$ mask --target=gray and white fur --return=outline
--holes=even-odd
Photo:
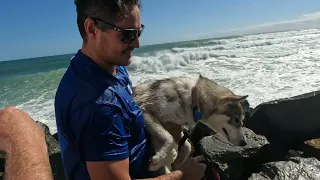
[[[182,128],[185,126],[191,127],[195,125],[194,115],[194,108],[201,112],[202,116],[201,121],[209,126],[223,138],[233,144],[242,146],[246,145],[246,140],[242,131],[242,122],[244,118],[244,111],[240,103],[245,100],[248,96],[242,96],[236,95],[230,90],[222,86],[211,80],[200,75],[196,80],[186,77],[175,77],[151,81],[140,84],[133,88],[133,94],[136,102],[140,107],[144,113],[146,131],[150,134],[152,143],[156,154],[151,158],[149,166],[149,171],[156,171],[160,168],[165,166],[166,171],[166,173],[170,173],[169,168],[165,164],[167,156],[175,156],[171,165],[171,170],[179,169],[187,159],[191,152],[191,144],[186,140],[178,154],[174,148],[175,143],[179,142],[183,135]]]

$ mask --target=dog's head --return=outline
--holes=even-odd
[[[239,96],[233,95],[235,96],[223,97],[222,98],[220,104],[217,106],[220,106],[220,111],[217,111],[213,113],[205,119],[204,118],[204,122],[207,124],[217,132],[228,141],[236,145],[243,146],[247,145],[245,137],[242,130],[245,113],[241,104],[246,98],[248,96]],[[229,99],[228,101],[225,99]]]
[[[245,112],[242,105],[248,96],[249,95],[242,96],[236,95],[228,89],[212,81],[207,79],[200,76],[200,81],[197,86],[197,93],[198,105],[203,115],[202,121],[209,126],[214,130],[224,137],[226,140],[235,145],[243,146],[247,145],[245,137],[242,130],[244,117],[245,117]]]

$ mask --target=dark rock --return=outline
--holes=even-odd
[[[184,133],[187,133],[189,137],[188,137],[189,139],[193,145],[195,150],[195,153],[200,152],[201,150],[199,145],[199,141],[204,137],[209,136],[215,134],[215,132],[210,128],[208,126],[201,122],[198,122],[195,126],[194,128],[190,129],[184,129]],[[198,155],[199,154],[194,154],[194,155]]]
[[[250,118],[245,121],[245,126],[253,130],[257,134],[263,135],[267,138],[270,143],[279,145],[284,146],[292,147],[302,143],[307,140],[311,139],[320,138],[320,123],[319,119],[320,115],[320,111],[318,109],[320,105],[320,91],[313,92],[304,94],[297,96],[286,98],[281,99],[260,104],[251,112]]]
[[[53,154],[49,157],[52,171],[54,179],[55,180],[66,180],[65,174],[63,166],[61,157],[61,153],[60,152],[58,153]]]
[[[54,136],[53,137],[58,141],[59,141],[58,138],[58,134],[56,133],[52,135]]]
[[[300,148],[306,155],[313,157],[316,157],[319,161],[320,159],[320,139],[314,139],[306,141],[300,146]]]
[[[305,158],[293,157],[288,159],[288,161],[284,161],[272,162],[264,164],[260,173],[256,173],[252,174],[249,180],[275,180],[294,179],[298,179],[319,180],[320,178],[320,161],[315,158]]]
[[[37,124],[44,130],[45,134],[46,144],[47,142],[49,156],[54,155],[52,154],[60,153],[60,147],[58,141],[50,134],[49,127],[45,124],[38,121],[37,120]]]
[[[250,129],[244,128],[245,135],[247,139],[247,145],[243,147],[234,145],[228,142],[221,140],[216,134],[202,138],[199,143],[200,145],[201,152],[208,160],[211,165],[217,170],[219,174],[222,179],[241,179],[245,176],[251,175],[252,171],[262,165],[266,161],[266,154],[268,154],[270,150],[268,145],[268,141],[263,136],[255,135]],[[265,147],[264,149],[261,147]]]
[[[260,176],[264,176],[264,174],[259,174],[264,166],[269,163],[287,161],[292,157],[299,158],[310,157],[305,155],[306,154],[297,148],[297,150],[268,143],[270,142],[263,136],[255,134],[253,131],[247,128],[243,128],[247,141],[247,145],[243,147],[234,145],[228,142],[221,140],[218,135],[213,132],[209,127],[199,122],[194,129],[190,130],[190,138],[195,147],[195,151],[194,156],[201,154],[205,156],[208,161],[208,166],[216,169],[221,179],[236,180],[248,179],[251,175],[251,178]],[[210,174],[206,174],[207,179],[213,179]],[[286,171],[285,168],[280,171]],[[209,175],[212,178],[208,178]]]
[[[6,160],[5,162],[6,153],[2,151],[0,151],[0,180],[4,179],[3,178],[3,177],[5,170],[5,166]]]
[[[37,124],[44,130],[45,134],[46,137],[45,137],[48,149],[48,151],[51,167],[53,175],[55,180],[66,180],[62,162],[60,150],[60,147],[58,142],[54,136],[50,134],[49,127],[45,124],[38,121],[37,120]]]

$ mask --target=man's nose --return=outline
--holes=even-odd
[[[140,42],[138,37],[134,39],[130,44],[130,46],[134,47],[135,48],[139,48],[140,46]]]

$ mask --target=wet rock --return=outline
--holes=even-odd
[[[320,161],[315,158],[305,158],[293,157],[288,159],[288,161],[284,161],[272,162],[264,164],[260,173],[256,173],[252,174],[249,180],[276,180],[293,179],[320,180]]]
[[[320,120],[319,122],[320,113],[319,109],[320,103],[320,91],[313,92],[307,93],[301,95],[288,98],[284,98],[260,104],[251,112],[251,116],[245,121],[245,126],[253,130],[257,134],[263,135],[267,138],[269,142],[273,144],[277,144],[283,146],[293,147],[307,140],[318,138],[320,137]]]

